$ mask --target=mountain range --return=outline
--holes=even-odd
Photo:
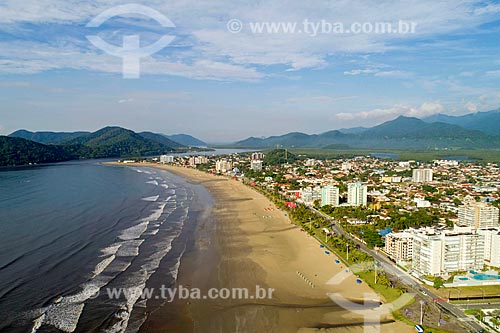
[[[457,148],[469,149],[500,148],[500,131],[497,124],[500,124],[500,110],[458,117],[442,115],[438,115],[421,120],[417,118],[401,116],[391,121],[369,128],[359,128],[335,130],[317,134],[308,134],[297,132],[263,138],[252,137],[235,143],[235,147],[256,148],[269,148],[278,146],[285,147],[346,148],[410,148],[414,149]]]
[[[330,131],[319,134],[309,134],[298,132],[264,138],[249,137],[232,145],[241,148],[273,148],[277,146],[286,147],[307,147],[337,149],[360,148],[434,149],[500,149],[500,110],[481,112],[460,116],[452,116],[440,114],[422,119],[402,116],[370,128],[360,127]],[[120,127],[106,127],[95,132],[30,132],[22,129],[7,136],[0,136],[0,165],[15,165],[64,161],[74,159],[91,158],[147,156],[176,151],[185,151],[193,147],[207,146],[204,142],[186,134],[167,135],[150,132],[137,133]]]
[[[137,133],[120,127],[106,127],[93,133],[87,132],[31,132],[24,130],[19,130],[7,136],[0,136],[0,166],[13,165],[22,165],[32,163],[44,163],[65,161],[75,159],[127,157],[135,157],[156,155],[176,151],[186,151],[190,149],[188,146],[172,140],[167,136],[150,132]],[[184,135],[179,138],[192,142],[201,141],[188,135]]]
[[[87,131],[67,132],[51,132],[43,131],[33,132],[22,129],[9,134],[10,137],[16,137],[44,144],[63,144],[70,140],[90,134],[92,133]],[[138,133],[144,137],[150,138],[154,137],[153,141],[157,141],[175,147],[175,146],[196,147],[207,147],[208,144],[190,135],[184,134],[180,134],[168,135],[149,132]],[[159,137],[163,137],[170,140],[163,140]]]
[[[460,116],[453,116],[442,114],[438,114],[422,119],[425,121],[430,123],[437,122],[441,122],[449,124],[457,125],[467,129],[476,130],[492,135],[500,135],[500,109],[491,111],[473,113]]]

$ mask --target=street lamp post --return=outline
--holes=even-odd
[[[425,302],[424,301],[420,301],[421,309],[420,324],[421,325],[423,325],[423,318],[424,314],[423,310]]]
[[[346,260],[348,263],[349,259],[349,244],[348,243],[346,244],[347,248]]]

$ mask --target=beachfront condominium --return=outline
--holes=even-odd
[[[491,205],[481,202],[474,202],[468,201],[463,205],[459,207],[458,221],[457,224],[461,226],[468,226],[472,227],[476,229],[483,228],[494,228],[499,226],[499,209]]]
[[[416,230],[413,237],[412,269],[420,275],[441,276],[460,271],[479,270],[483,268],[485,251],[484,236],[478,233],[473,229],[469,227],[460,227],[456,226],[453,230],[447,230],[437,231],[432,228],[427,228]]]
[[[500,228],[490,228],[486,229],[479,229],[478,233],[484,236],[484,246],[485,250],[484,254],[484,258],[486,265],[496,267],[500,267]]]
[[[352,206],[366,206],[367,204],[367,186],[363,184],[358,182],[359,183],[349,183],[348,186],[348,201],[347,203]]]
[[[170,155],[161,155],[160,158],[160,163],[173,163],[174,161],[174,156]]]
[[[413,169],[413,172],[412,181],[416,183],[421,183],[432,182],[433,180],[433,170],[429,168],[421,168],[417,169]]]
[[[232,170],[233,165],[232,162],[229,161],[225,159],[221,159],[216,161],[216,172],[219,173],[225,173]]]
[[[396,262],[406,262],[412,260],[413,252],[413,233],[404,231],[405,232],[391,233],[387,234],[385,238],[385,248],[384,250],[390,258]]]
[[[317,200],[321,200],[322,193],[321,192],[321,188],[319,187],[305,187],[307,188],[302,188],[300,191],[300,195],[301,201],[305,203],[306,205],[310,205],[314,203]]]
[[[321,206],[323,206],[330,205],[335,207],[339,206],[339,188],[335,186],[331,185],[328,185],[321,188]]]
[[[190,166],[194,166],[202,164],[204,164],[208,163],[208,157],[204,156],[191,156],[189,159],[189,164]]]

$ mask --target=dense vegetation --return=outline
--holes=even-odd
[[[82,159],[116,157],[139,157],[162,154],[173,151],[178,148],[183,148],[179,144],[169,145],[170,140],[164,137],[158,138],[161,142],[146,138],[132,131],[117,127],[106,127],[96,132],[84,135],[65,141],[65,145],[46,145],[19,138],[9,137],[1,137],[0,146],[0,166],[20,165],[32,163],[44,163],[65,161],[73,159]]]
[[[378,212],[365,207],[333,207],[328,205],[320,208],[321,211],[330,216],[334,217],[336,221],[345,222],[345,217],[353,218],[367,222],[367,224],[359,225],[352,225],[344,223],[345,230],[356,235],[367,243],[368,246],[373,247],[377,246],[380,247],[384,245],[382,238],[378,231],[389,228],[393,230],[402,230],[410,228],[417,228],[435,225],[440,222],[441,212],[437,209],[433,208],[429,209],[420,209],[413,211],[401,211],[396,207],[386,206],[389,209],[388,220],[381,219],[374,217]],[[451,225],[451,220],[446,221]]]
[[[12,137],[22,138],[28,140],[44,144],[62,144],[66,141],[70,140],[83,135],[89,134],[91,132],[78,131],[80,132],[33,132],[25,130],[19,130],[10,134],[9,136]]]
[[[272,166],[278,165],[286,163],[292,163],[297,160],[297,159],[296,155],[284,149],[275,149],[268,152],[266,152],[263,162],[267,165],[271,165]]]
[[[23,165],[31,163],[45,163],[66,161],[74,158],[70,151],[61,146],[50,146],[19,138],[15,138],[0,136],[0,166],[8,166]]]

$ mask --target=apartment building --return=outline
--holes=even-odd
[[[329,205],[334,206],[339,206],[339,188],[335,186],[331,185],[326,186],[322,187],[321,192],[321,206]]]
[[[500,228],[496,227],[498,228],[479,229],[478,233],[484,236],[484,256],[485,264],[489,266],[500,267]]]
[[[361,183],[349,183],[348,186],[348,199],[347,203],[352,206],[366,206],[367,204],[367,186]]]
[[[404,231],[406,232],[392,233],[386,235],[385,240],[385,251],[389,256],[392,259],[397,262],[402,262],[411,261],[413,256],[413,233]]]
[[[421,183],[432,182],[433,180],[433,170],[429,168],[420,168],[418,169],[413,169],[412,181],[416,183]]]
[[[472,202],[470,201],[459,207],[458,215],[459,217],[457,224],[461,226],[468,226],[476,229],[485,228],[494,228],[499,226],[499,209],[491,205],[481,202]]]
[[[414,231],[413,240],[412,267],[419,275],[425,275],[440,276],[459,271],[478,270],[482,269],[484,262],[485,247],[484,240],[485,236],[478,233],[472,227],[460,227],[456,226],[453,230],[446,230],[438,231],[432,228],[427,228],[419,229]]]

